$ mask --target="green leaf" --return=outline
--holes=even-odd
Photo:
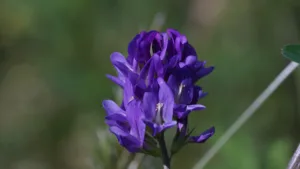
[[[295,62],[300,63],[300,44],[290,44],[292,45],[287,45],[283,47],[282,52],[283,56]]]

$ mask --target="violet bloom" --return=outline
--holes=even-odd
[[[177,125],[177,132],[172,144],[179,148],[189,142],[200,143],[204,142],[214,134],[214,127],[197,136],[190,136],[190,132],[188,129],[188,117],[191,112],[205,109],[205,106],[198,104],[199,99],[204,97],[206,94],[201,87],[195,84],[198,80],[212,72],[213,67],[205,67],[205,61],[201,61],[197,59],[197,55],[194,49],[188,42],[186,37],[173,29],[169,29],[163,33],[156,31],[142,32],[134,37],[128,46],[128,56],[124,57],[121,53],[114,52],[111,56],[111,61],[117,72],[117,77],[109,75],[106,76],[123,89],[123,101],[121,107],[112,101],[107,100],[102,103],[107,113],[106,120],[111,132],[115,134],[118,139],[119,143],[131,152],[145,152],[153,155],[160,147],[157,145],[158,139],[165,130]]]
[[[143,108],[145,115],[145,122],[152,130],[153,135],[156,136],[157,133],[161,132],[166,129],[172,127],[176,125],[176,121],[173,120],[173,115],[174,99],[173,94],[171,90],[164,81],[163,79],[159,78],[157,80],[159,87],[158,92],[157,89],[153,89],[144,93],[143,102]]]
[[[141,147],[143,147],[145,134],[145,125],[142,120],[144,116],[143,112],[141,111],[140,106],[141,102],[137,100],[133,99],[129,102],[129,98],[133,96],[132,85],[129,80],[126,80],[124,88],[127,92],[124,92],[124,97],[123,106],[119,107],[116,103],[111,100],[103,100],[103,106],[107,113],[106,122],[109,126],[110,131],[116,136],[119,142],[122,146],[126,147],[128,151],[132,152],[136,152],[140,151]]]

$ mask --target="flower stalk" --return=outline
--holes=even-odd
[[[159,139],[158,139],[161,152],[161,156],[163,164],[163,169],[171,169],[170,166],[171,159],[168,152],[164,137],[164,132],[162,132],[159,137]]]
[[[287,169],[300,169],[300,144],[299,144],[295,152],[290,161]]]

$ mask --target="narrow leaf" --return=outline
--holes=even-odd
[[[282,52],[283,56],[295,62],[300,63],[300,44],[289,44],[291,45],[287,45],[283,47]]]

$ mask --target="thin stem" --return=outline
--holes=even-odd
[[[164,136],[164,132],[162,132],[158,139],[161,151],[162,160],[163,164],[163,169],[170,169],[170,160],[171,160],[168,154],[168,152],[165,141]]]
[[[290,161],[287,169],[300,169],[300,145],[299,143],[298,147],[295,152]]]
[[[285,68],[274,80],[259,96],[240,116],[229,128],[219,139],[207,153],[194,165],[193,169],[202,169],[211,159],[222,147],[237,131],[256,111],[266,100],[278,87],[295,69],[298,65],[298,63],[294,62],[292,62],[287,66]]]

